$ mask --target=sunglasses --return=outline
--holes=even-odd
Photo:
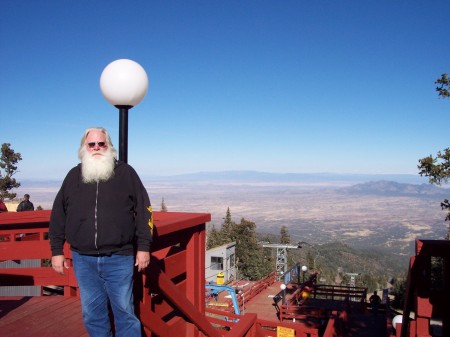
[[[96,144],[101,148],[106,147],[106,142],[91,142],[87,143],[87,144],[89,148],[94,148]]]

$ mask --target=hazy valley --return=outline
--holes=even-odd
[[[143,182],[148,190],[154,210],[159,210],[163,198],[169,211],[196,212],[212,213],[212,224],[219,228],[229,206],[234,222],[239,222],[242,217],[256,223],[258,232],[265,232],[278,235],[281,226],[287,226],[293,242],[302,241],[317,245],[338,241],[356,248],[374,248],[385,252],[408,257],[414,253],[414,242],[415,238],[430,239],[442,239],[446,235],[448,227],[444,220],[446,213],[440,209],[440,202],[449,197],[450,191],[430,185],[414,176],[367,176],[289,175],[248,173],[204,174],[157,178],[143,178]],[[17,194],[30,193],[35,206],[40,205],[45,209],[50,209],[61,182],[52,181],[42,182],[24,181]],[[390,178],[398,181],[386,180]]]

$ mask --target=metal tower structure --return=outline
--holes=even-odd
[[[277,249],[276,254],[276,270],[278,279],[279,281],[283,274],[287,272],[287,249],[297,249],[302,247],[300,245],[284,244],[263,244],[263,247],[268,248],[275,248]]]
[[[351,287],[355,287],[356,285],[356,276],[358,276],[361,274],[359,273],[348,273],[347,271],[346,275],[350,276],[350,281],[348,285]]]
[[[360,275],[360,273],[352,273],[346,272],[346,275],[350,276],[350,282],[347,284],[351,287],[355,288],[356,286],[356,277]],[[354,298],[350,298],[351,302],[352,301],[356,300]]]

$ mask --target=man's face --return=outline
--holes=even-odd
[[[92,130],[87,136],[85,142],[85,146],[88,153],[93,157],[100,156],[104,155],[104,154],[108,148],[105,135],[102,131]]]

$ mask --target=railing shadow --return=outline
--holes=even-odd
[[[5,316],[14,310],[18,308],[27,302],[32,298],[30,297],[24,297],[17,299],[5,300],[1,301],[0,306],[0,318],[4,317]]]

